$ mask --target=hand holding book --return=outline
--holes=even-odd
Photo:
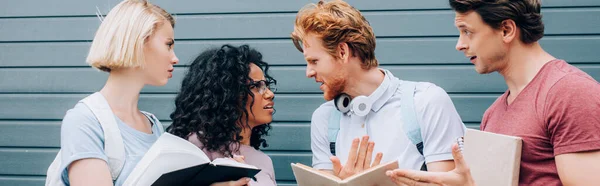
[[[464,139],[464,142],[459,139],[457,144],[452,145],[452,154],[454,158],[455,166],[454,170],[447,172],[426,172],[414,170],[399,169],[385,173],[399,185],[415,185],[420,186],[437,185],[460,186],[471,186],[480,185],[493,186],[518,185],[522,145],[521,137],[509,136],[471,129],[467,129]],[[461,144],[465,146],[461,150]]]
[[[386,175],[390,177],[397,185],[404,185],[427,186],[447,185],[452,186],[476,186],[471,175],[470,170],[464,159],[460,149],[456,143],[452,147],[452,153],[454,160],[455,164],[455,168],[451,171],[447,172],[428,172],[416,170],[401,169],[391,170],[386,172]]]

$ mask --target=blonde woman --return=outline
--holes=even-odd
[[[144,0],[125,0],[114,7],[104,18],[94,38],[86,61],[93,67],[109,74],[108,80],[102,89],[97,93],[102,101],[107,103],[122,137],[125,154],[124,163],[119,172],[115,171],[109,166],[107,154],[104,149],[105,137],[100,123],[92,111],[83,103],[78,103],[66,113],[61,125],[61,161],[59,169],[62,182],[66,185],[107,186],[122,185],[141,158],[164,131],[159,120],[151,114],[139,110],[138,103],[140,92],[145,85],[164,86],[172,76],[173,66],[179,62],[174,52],[174,28],[175,22],[172,16],[163,9]],[[248,179],[244,178],[236,181],[213,184],[216,185],[243,185],[248,183]]]
[[[140,0],[125,0],[114,7],[104,18],[94,38],[86,61],[93,67],[109,74],[107,82],[99,92],[109,105],[121,134],[125,150],[124,164],[116,180],[112,179],[106,154],[104,150],[104,135],[99,121],[88,107],[82,103],[78,103],[66,113],[61,125],[61,150],[62,156],[61,171],[62,181],[67,185],[121,185],[144,154],[163,132],[161,124],[152,114],[140,111],[138,107],[138,100],[140,92],[145,85],[164,86],[172,76],[173,67],[179,60],[173,51],[174,41],[174,26],[175,22],[172,16],[163,9],[146,1]]]

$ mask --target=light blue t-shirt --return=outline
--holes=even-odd
[[[82,103],[77,103],[74,108],[68,110],[62,122],[61,131],[61,140],[62,162],[61,168],[62,172],[62,179],[66,186],[70,185],[68,176],[67,167],[73,162],[80,159],[95,158],[107,161],[107,156],[104,151],[104,136],[102,128],[98,120],[89,108]],[[122,135],[126,156],[124,166],[114,185],[118,186],[122,185],[133,169],[151,146],[158,138],[164,132],[160,122],[150,114],[143,112],[152,123],[152,134],[147,134],[132,128],[115,116],[115,119]]]

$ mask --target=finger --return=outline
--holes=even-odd
[[[397,169],[392,171],[391,172],[397,177],[402,177],[414,180],[417,182],[430,183],[437,184],[441,184],[442,180],[443,174],[450,174],[446,172],[431,172],[412,170],[401,169]]]
[[[250,178],[242,178],[236,181],[219,182],[211,184],[210,186],[243,186],[248,184],[250,180]]]
[[[243,178],[239,179],[240,180],[230,182],[230,184],[228,185],[233,186],[242,186],[246,185],[250,182],[250,178]]]
[[[381,162],[383,154],[384,153],[379,152],[378,154],[377,152],[375,159],[372,164],[371,167],[373,167],[378,166]]]
[[[338,157],[334,156],[333,156],[331,157],[330,158],[330,159],[333,165],[333,171],[334,175],[338,176],[342,168],[343,168]]]
[[[240,163],[245,163],[245,157],[240,155],[233,155],[233,159]]]
[[[373,150],[375,143],[373,142],[369,142],[368,146],[367,147],[366,157],[365,159],[364,168],[362,169],[366,169],[365,170],[369,168],[370,168],[372,160]]]
[[[400,181],[401,181],[407,184],[404,185],[413,186],[440,186],[440,184],[431,183],[418,181],[403,177],[400,177],[396,179]]]
[[[347,161],[345,164],[346,167],[354,167],[356,163],[359,140],[358,138],[357,138],[353,140],[352,143],[348,157]]]
[[[396,183],[396,185],[407,186],[439,186],[439,184],[423,182],[418,181],[414,180],[404,177],[396,177],[392,175],[394,174],[389,175],[386,173],[394,183]],[[392,171],[387,171],[390,172]]]
[[[465,160],[464,161],[464,157],[457,144],[453,144],[452,147],[452,153],[454,160],[456,169],[457,169],[460,171],[468,171],[469,169],[469,168]]]
[[[358,171],[359,171],[363,170],[366,156],[366,153],[368,145],[369,136],[363,136],[359,146],[358,155],[357,161],[355,165]]]

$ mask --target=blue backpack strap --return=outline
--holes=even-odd
[[[331,111],[330,116],[328,122],[328,140],[330,144],[330,149],[331,153],[335,156],[336,155],[335,150],[335,145],[337,138],[338,133],[340,128],[340,124],[341,112],[340,112],[334,107]]]
[[[404,124],[402,125],[406,135],[409,139],[416,147],[419,153],[423,156],[423,140],[421,134],[421,130],[420,126],[418,122],[414,102],[414,94],[416,86],[416,82],[402,81],[401,87],[401,112]],[[425,162],[420,170],[427,170]]]
[[[400,88],[401,88],[401,111],[404,123],[403,128],[407,136],[415,146],[416,145],[423,142],[421,135],[421,130],[417,120],[416,113],[414,106],[414,92],[416,86],[414,82],[404,81],[403,82]]]

